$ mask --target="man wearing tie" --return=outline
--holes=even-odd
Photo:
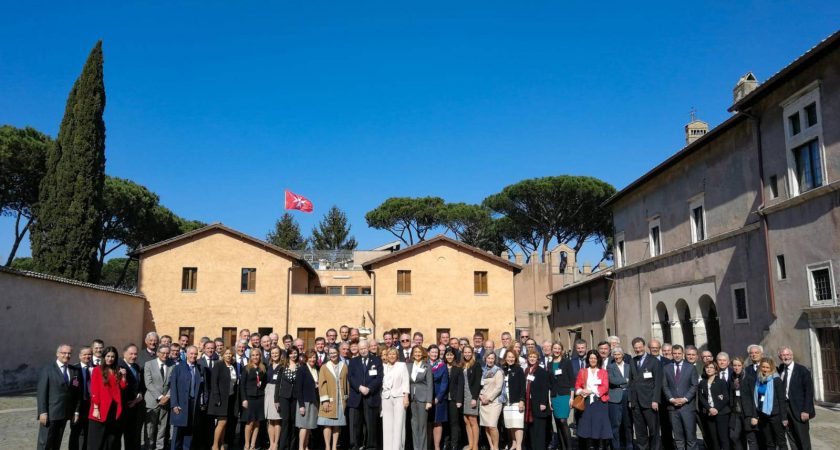
[[[196,411],[195,434],[193,445],[199,448],[209,447],[212,442],[214,424],[212,419],[206,413],[203,407]],[[196,362],[207,389],[207,393],[209,396],[209,386],[211,386],[211,376],[212,370],[215,364],[219,363],[216,351],[216,346],[214,341],[208,340],[203,347],[203,356]]]
[[[733,371],[730,365],[730,358],[727,352],[719,352],[716,357],[716,362],[719,368],[719,372],[718,377],[729,385],[731,379],[733,375]]]
[[[124,347],[123,357],[119,362],[119,367],[125,369],[127,386],[122,391],[122,401],[123,409],[119,420],[123,431],[124,449],[129,450],[139,450],[141,442],[141,432],[145,410],[142,404],[144,390],[142,368],[136,364],[138,353],[138,347],[134,344],[130,344]]]
[[[745,372],[750,375],[753,379],[757,379],[758,375],[760,362],[763,357],[763,348],[761,345],[753,344],[748,346],[747,351],[750,359],[746,363]]]
[[[100,339],[93,339],[91,347],[93,356],[92,357],[92,363],[94,367],[101,365],[103,355],[104,347],[104,342]]]
[[[316,365],[315,363],[316,368],[320,370],[321,365],[323,365],[327,360],[327,355],[325,351],[326,344],[326,340],[322,337],[318,337],[315,341],[316,361]]]
[[[630,384],[632,414],[637,446],[638,450],[658,450],[662,449],[659,433],[659,420],[658,413],[662,392],[662,365],[656,358],[645,352],[645,341],[640,337],[635,337],[631,342],[635,355],[633,360],[636,370]]]
[[[77,422],[71,424],[69,443],[68,450],[85,450],[87,447],[87,437],[88,415],[90,408],[90,380],[93,369],[92,360],[93,353],[91,347],[86,346],[81,349],[79,353],[80,364],[74,367],[79,371],[81,383],[79,399],[79,417]]]
[[[145,450],[164,450],[166,441],[170,394],[169,393],[169,381],[172,364],[169,360],[170,347],[161,345],[157,349],[157,358],[146,363],[143,372],[146,391],[144,395],[146,411],[145,417],[144,442]]]
[[[664,396],[667,402],[667,409],[672,427],[674,439],[674,447],[678,450],[693,450],[697,448],[696,437],[696,428],[695,399],[698,383],[693,366],[684,361],[684,348],[679,345],[673,345],[672,350],[673,361],[664,367],[663,388]]]
[[[809,421],[815,416],[813,382],[810,370],[800,364],[794,364],[792,349],[784,345],[779,351],[779,358],[781,363],[778,369],[785,387],[784,398],[787,411],[785,417],[788,422],[787,429],[788,440],[792,443],[792,447],[799,450],[807,450],[811,449],[809,430]]]
[[[369,354],[369,343],[365,340],[361,340],[358,345],[359,351],[359,357],[350,360],[348,371],[349,395],[348,401],[350,433],[350,448],[373,450],[378,447],[377,442],[379,431],[377,426],[381,401],[380,391],[382,386],[384,369],[380,358]],[[362,424],[366,430],[366,439],[362,439]]]
[[[405,333],[401,333],[399,341],[398,352],[399,362],[406,362],[411,361],[411,343],[409,334]]]
[[[195,421],[195,415],[201,405],[200,403],[205,387],[199,368],[196,364],[198,349],[194,345],[186,348],[186,360],[172,370],[170,377],[170,393],[171,413],[170,417],[173,428],[172,443],[172,450],[190,450],[192,442],[193,428]]]
[[[602,364],[601,369],[607,370],[607,366],[611,361],[610,351],[611,349],[610,345],[608,341],[600,341],[597,346],[597,350],[602,359]]]
[[[56,361],[46,365],[40,372],[37,387],[37,412],[40,425],[39,430],[37,448],[41,450],[59,450],[66,425],[68,420],[77,421],[80,414],[79,408],[80,380],[79,372],[69,364],[73,348],[69,345],[63,344],[56,349]]]

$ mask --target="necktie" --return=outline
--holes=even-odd
[[[66,363],[65,365],[62,365],[62,367],[63,377],[66,385],[69,385],[69,377]]]
[[[163,363],[160,363],[160,370],[161,380],[163,381],[165,377],[165,371]]]
[[[367,358],[363,358],[363,366],[367,367]]]
[[[676,369],[675,378],[676,383],[679,383],[680,379],[681,365],[681,363],[677,363],[676,365]]]
[[[788,399],[788,374],[789,370],[790,370],[788,366],[786,366],[783,373],[783,380],[785,392],[785,398]]]
[[[579,365],[581,370],[584,369],[584,360],[580,358],[579,359]]]
[[[727,372],[725,369],[722,373],[722,377],[725,382],[728,382],[728,377]]]
[[[188,365],[190,373],[190,395],[193,399],[195,396],[195,389],[194,370],[194,366],[192,365]]]

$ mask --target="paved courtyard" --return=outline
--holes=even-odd
[[[18,450],[35,448],[37,432],[37,426],[34,393],[20,395],[0,397],[0,450]],[[818,406],[816,419],[812,422],[811,431],[812,440],[814,449],[827,450],[834,450],[840,447],[840,409],[829,409]],[[68,428],[62,448],[67,448]]]

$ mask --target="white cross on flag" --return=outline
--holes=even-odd
[[[311,213],[313,210],[313,205],[311,201],[305,197],[294,193],[288,190],[285,190],[285,210],[298,210],[304,212]]]

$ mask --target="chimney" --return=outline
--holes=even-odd
[[[583,266],[583,273],[584,275],[588,275],[592,273],[592,268],[591,263],[587,262],[585,262]]]
[[[691,120],[685,127],[685,135],[686,145],[690,144],[704,135],[709,131],[709,124],[696,118],[696,111],[693,107],[690,113]]]
[[[522,253],[515,253],[515,263],[522,266],[524,258]]]
[[[758,83],[757,79],[752,72],[748,72],[748,73],[742,76],[736,85],[733,89],[733,103],[736,103],[742,99],[758,87]]]
[[[502,251],[500,257],[504,259],[509,260],[509,253],[506,249],[505,251]]]

